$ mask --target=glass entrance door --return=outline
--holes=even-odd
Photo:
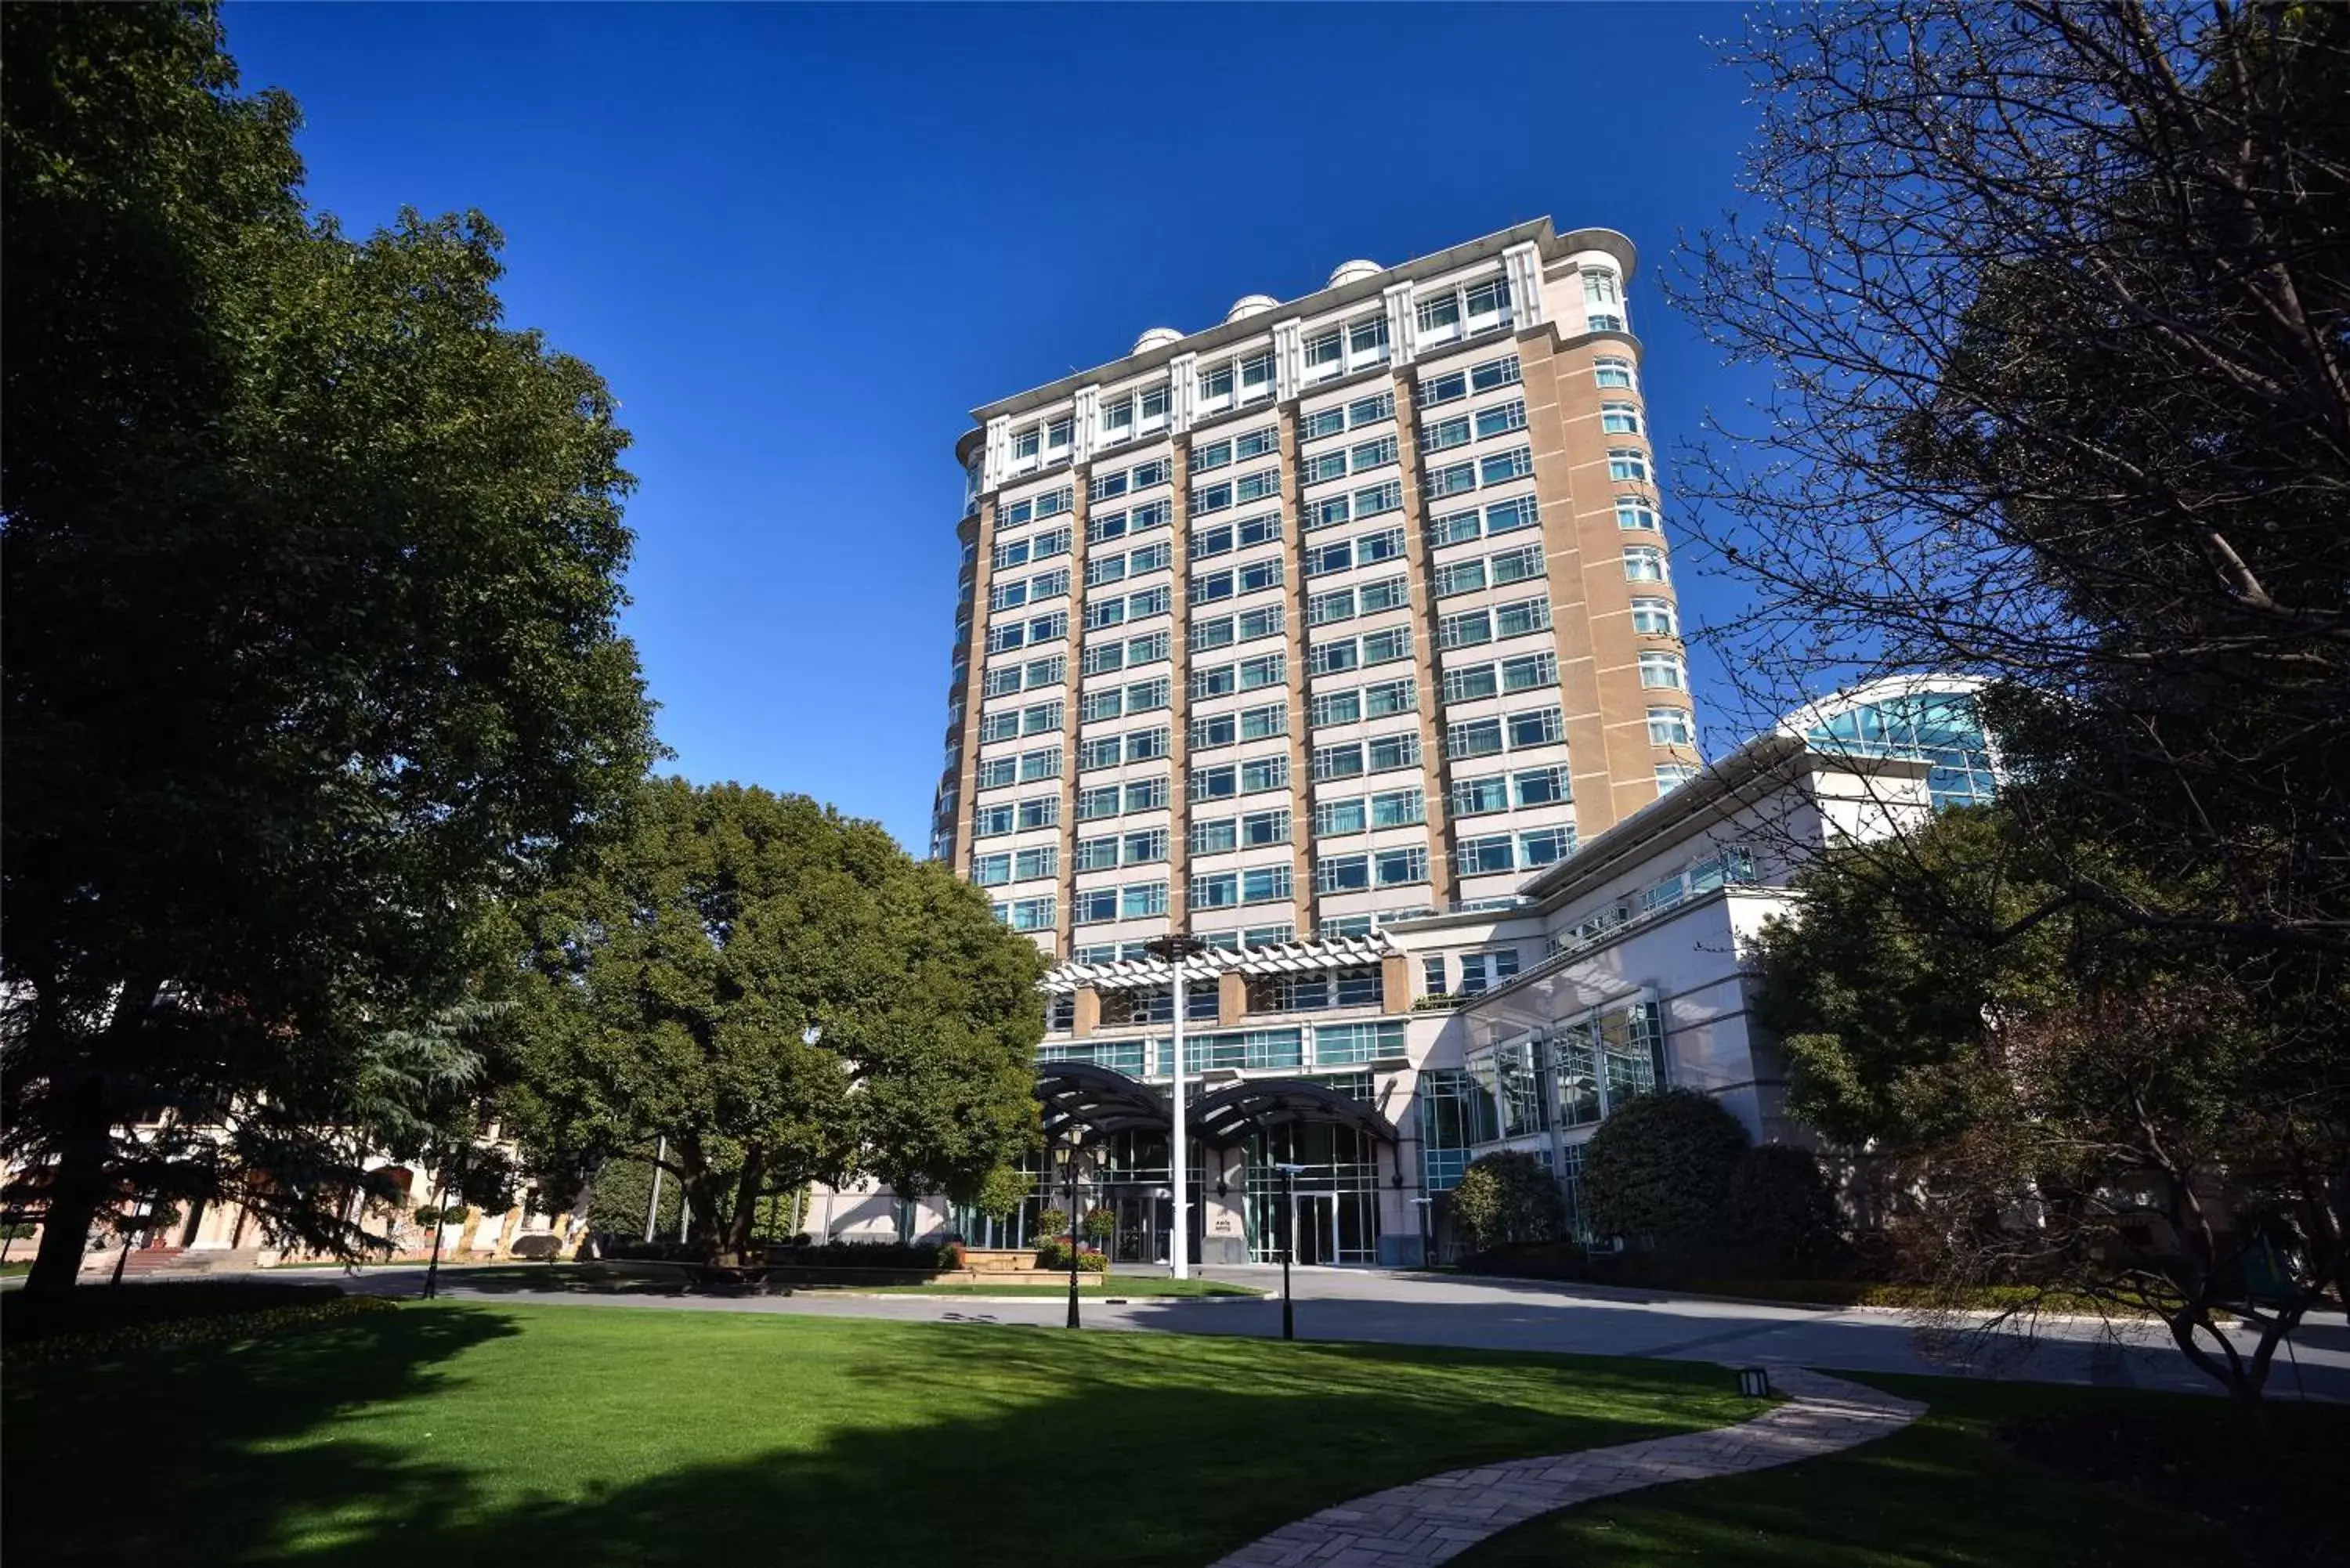
[[[1337,1203],[1335,1195],[1325,1193],[1299,1193],[1295,1199],[1295,1262],[1302,1267],[1334,1262],[1338,1255],[1336,1227]]]

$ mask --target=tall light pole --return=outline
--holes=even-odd
[[[1172,987],[1170,1170],[1172,1193],[1172,1224],[1170,1252],[1172,1278],[1180,1281],[1190,1277],[1188,1235],[1189,1192],[1184,1049],[1185,1015],[1187,1012],[1186,965],[1190,957],[1206,949],[1206,943],[1184,932],[1172,932],[1146,944],[1146,951],[1172,964]]]
[[[1282,1324],[1284,1340],[1295,1340],[1294,1318],[1291,1285],[1291,1262],[1294,1251],[1296,1231],[1295,1179],[1305,1168],[1302,1164],[1278,1163],[1274,1168],[1283,1176],[1286,1214],[1284,1244],[1282,1250],[1283,1266]]]

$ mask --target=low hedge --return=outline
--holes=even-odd
[[[114,1326],[7,1344],[0,1353],[0,1362],[14,1370],[36,1366],[83,1363],[128,1354],[189,1345],[242,1341],[311,1327],[334,1324],[397,1309],[399,1303],[386,1297],[338,1294],[303,1303],[249,1311],[119,1324]]]
[[[1046,1241],[1039,1245],[1036,1255],[1038,1270],[1047,1272],[1066,1272],[1071,1267],[1068,1243],[1059,1241]],[[1081,1272],[1107,1273],[1110,1262],[1106,1253],[1098,1250],[1084,1249],[1076,1252],[1076,1268]]]

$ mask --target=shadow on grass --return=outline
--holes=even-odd
[[[2305,1542],[2309,1553],[2241,1540],[2165,1500],[2083,1482],[2017,1459],[1996,1436],[2003,1422],[2103,1410],[2128,1422],[2187,1422],[2220,1445],[2233,1440],[2230,1412],[2217,1399],[2182,1396],[1860,1374],[1856,1379],[1930,1403],[1926,1417],[1898,1434],[1841,1454],[1753,1474],[1661,1487],[1544,1516],[1506,1532],[1457,1559],[1466,1568],[1596,1562],[1740,1563],[1763,1568],[2205,1568],[2235,1561],[2277,1568],[2341,1561],[2329,1542]],[[2313,1407],[2288,1412],[2308,1432],[2350,1429],[2350,1411]],[[2199,1449],[2185,1448],[2178,1462],[2191,1467]]]
[[[11,1482],[11,1560],[57,1563],[296,1561],[340,1568],[555,1562],[566,1568],[777,1561],[804,1564],[1202,1563],[1298,1514],[1443,1468],[1687,1431],[1750,1414],[1706,1368],[1584,1363],[1522,1355],[1118,1334],[1070,1336],[1033,1329],[478,1306],[401,1310],[384,1342],[279,1345],[242,1370],[173,1368],[177,1387],[127,1384],[147,1369],[118,1368],[67,1397],[186,1408],[169,1430],[139,1432],[139,1458],[85,1440]],[[436,1379],[430,1362],[520,1320],[527,1338],[484,1356],[479,1376]],[[351,1431],[300,1432],[365,1399],[394,1401]],[[121,1431],[98,1409],[71,1405],[47,1423]],[[18,1514],[26,1484],[53,1489],[30,1517]]]
[[[422,1520],[463,1477],[429,1459],[364,1443],[284,1448],[342,1411],[368,1404],[427,1397],[444,1380],[435,1365],[515,1331],[492,1315],[400,1312],[244,1343],[128,1355],[105,1361],[11,1372],[5,1391],[7,1440],[0,1460],[6,1507],[0,1519],[0,1554],[13,1563],[245,1561],[266,1556],[288,1503],[368,1496],[386,1521]]]

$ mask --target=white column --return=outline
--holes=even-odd
[[[1196,402],[1196,353],[1185,353],[1169,360],[1170,386],[1169,430],[1170,433],[1181,433],[1191,427]]]
[[[1409,364],[1416,358],[1416,316],[1414,308],[1412,282],[1407,280],[1382,290],[1388,322],[1390,363],[1399,366]]]
[[[1184,1058],[1184,1030],[1187,1007],[1185,964],[1180,956],[1175,963],[1172,986],[1173,1021],[1171,1042],[1171,1129],[1170,1156],[1172,1199],[1171,1271],[1174,1280],[1189,1278],[1188,1233],[1188,1179]]]
[[[1297,396],[1302,389],[1303,381],[1302,344],[1302,321],[1296,317],[1275,324],[1274,330],[1275,362],[1276,401],[1286,401]]]
[[[1544,318],[1544,303],[1542,296],[1542,264],[1538,247],[1530,242],[1510,247],[1503,254],[1505,274],[1511,285],[1513,327],[1520,330],[1541,324]]]

